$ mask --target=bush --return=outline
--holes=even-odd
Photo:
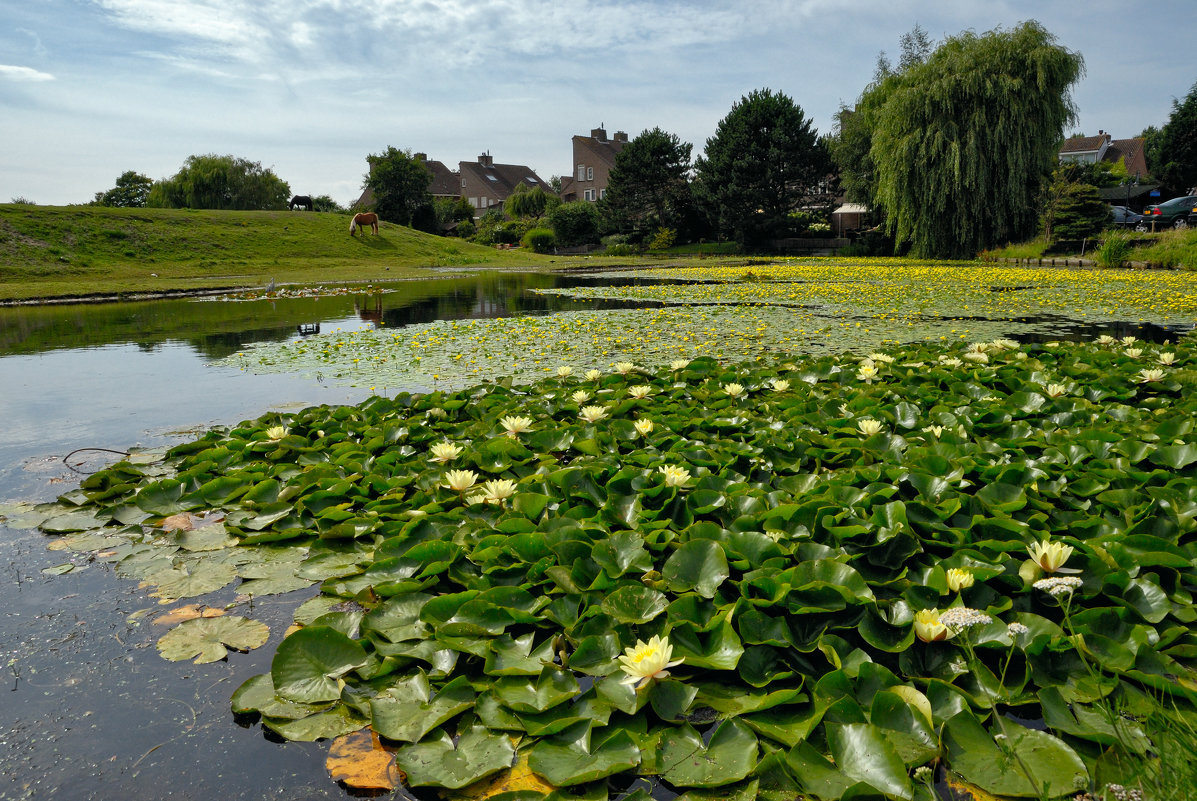
[[[537,253],[549,253],[554,252],[556,245],[556,236],[552,230],[545,228],[534,228],[526,232],[521,241],[522,246],[530,249]]]
[[[672,247],[676,239],[677,233],[676,229],[662,227],[658,229],[655,235],[649,244],[648,249],[652,251],[661,251]]]
[[[600,216],[595,204],[584,200],[561,204],[548,213],[549,222],[557,238],[558,244],[563,247],[569,247],[597,242],[599,232]]]
[[[619,243],[606,246],[604,254],[610,256],[634,256],[638,254],[638,250],[632,245],[625,243]]]
[[[1127,262],[1130,251],[1130,236],[1121,232],[1109,232],[1099,248],[1095,252],[1095,258],[1099,266],[1109,268],[1121,267]]]

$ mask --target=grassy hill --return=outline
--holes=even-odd
[[[183,292],[263,286],[273,279],[279,283],[344,283],[373,282],[425,275],[426,268],[449,266],[513,267],[549,264],[549,258],[519,251],[502,251],[418,232],[406,227],[383,223],[379,235],[348,236],[348,215],[300,212],[254,212],[109,208],[85,206],[58,207],[0,204],[0,301],[27,299]]]

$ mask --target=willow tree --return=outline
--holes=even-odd
[[[1030,21],[1008,31],[999,29],[978,35],[969,31],[947,39],[927,58],[885,81],[885,101],[877,111],[870,152],[876,171],[876,201],[886,210],[888,229],[898,243],[909,243],[914,256],[969,259],[982,249],[1032,236],[1037,228],[1040,191],[1055,164],[1058,142],[1076,114],[1069,90],[1083,72],[1083,57],[1063,47],[1038,22]]]

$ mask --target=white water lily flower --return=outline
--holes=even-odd
[[[444,486],[449,489],[461,493],[473,487],[479,477],[473,470],[453,470],[446,473]]]
[[[857,379],[870,384],[878,377],[879,373],[878,369],[871,362],[862,364],[857,374]]]
[[[1124,336],[1121,341],[1124,346],[1128,346],[1133,345],[1137,341],[1135,336]]]
[[[1158,355],[1157,360],[1159,364],[1167,366],[1174,364],[1175,360],[1175,353],[1171,352],[1163,352]]]
[[[1133,358],[1137,358],[1142,355],[1142,348],[1127,348],[1124,352],[1127,357]]]
[[[689,365],[690,360],[684,359],[679,359],[671,362],[669,367],[673,370],[679,370],[683,369]]]
[[[622,669],[628,675],[621,683],[639,686],[653,679],[668,677],[668,668],[684,663],[684,658],[671,661],[672,647],[667,638],[654,636],[646,643],[638,639],[635,645],[625,649],[625,653],[618,658]]]
[[[625,375],[636,370],[637,368],[635,364],[631,362],[617,362],[614,366],[616,372],[622,375]]]
[[[790,388],[790,383],[788,380],[780,379],[772,379],[770,383],[773,390],[777,392],[784,392]]]
[[[963,354],[963,359],[981,364],[986,364],[990,361],[987,353],[980,351],[969,351]]]
[[[959,358],[951,357],[945,357],[941,356],[940,361],[944,366],[951,367],[960,367],[964,363]]]
[[[878,352],[869,355],[868,359],[869,359],[875,362],[892,363],[896,360],[894,356]]]
[[[568,376],[572,373],[572,367],[566,365],[562,365],[557,368],[557,376],[564,378]]]
[[[1101,335],[1095,340],[1096,344],[1103,345],[1108,345],[1115,344],[1116,340],[1113,336],[1107,335]]]
[[[288,434],[288,429],[284,426],[278,425],[280,426],[273,426],[266,429],[265,433],[268,439],[273,440],[280,440]]]
[[[643,399],[649,396],[652,392],[652,387],[647,385],[639,385],[628,388],[628,395],[634,399]]]
[[[1019,351],[1015,353],[1015,360],[1025,360],[1028,358],[1028,354],[1023,351]]]
[[[584,375],[585,379],[592,381],[598,380],[601,376],[601,372],[596,369],[592,369],[587,371]]]
[[[1003,338],[993,340],[989,344],[991,349],[998,351],[1013,350],[1018,348],[1018,343],[1012,340]]]
[[[730,382],[722,385],[723,391],[729,396],[734,398],[743,395],[745,392],[745,388],[741,384],[734,382]]]
[[[1062,384],[1054,383],[1049,383],[1045,390],[1046,394],[1051,397],[1060,397],[1067,394],[1067,386]]]
[[[1029,556],[1040,568],[1049,573],[1058,571],[1064,564],[1074,550],[1072,546],[1065,544],[1044,539],[1029,546],[1027,550]]]
[[[986,353],[990,348],[990,344],[985,342],[973,342],[967,347],[966,352],[973,353]]]
[[[857,428],[864,436],[871,436],[876,434],[883,430],[885,426],[881,422],[871,418],[864,418],[858,421]]]
[[[920,429],[925,433],[930,433],[937,438],[938,438],[942,435],[944,428],[938,425],[931,425]]]
[[[583,421],[593,423],[608,417],[604,407],[591,405],[583,407],[579,412],[579,416]]]
[[[663,474],[666,486],[670,486],[679,487],[685,484],[691,477],[690,472],[685,468],[673,465],[665,465],[658,467],[658,472]]]
[[[443,462],[448,462],[460,455],[462,451],[462,448],[452,443],[446,441],[433,444],[430,449],[434,461]]]
[[[646,418],[642,418],[635,421],[634,426],[635,430],[642,436],[646,436],[652,432],[654,428],[653,420]]]
[[[443,419],[447,417],[448,413],[443,409],[438,407],[427,409],[427,416],[432,418]]]
[[[528,417],[511,415],[501,418],[500,423],[505,430],[508,436],[514,437],[519,434],[530,430],[534,420]]]
[[[590,399],[592,395],[587,391],[583,390],[579,390],[572,393],[571,398],[574,402],[580,404],[584,403]]]
[[[496,504],[501,503],[508,498],[515,494],[517,487],[516,482],[508,479],[496,479],[485,482],[481,487],[483,500],[487,503]]]
[[[1148,383],[1161,381],[1165,376],[1165,371],[1156,367],[1151,369],[1144,369],[1140,371],[1136,380],[1140,383]]]

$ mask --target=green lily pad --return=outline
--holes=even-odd
[[[163,657],[171,661],[181,661],[194,658],[196,664],[217,661],[224,658],[230,649],[246,651],[262,646],[269,639],[269,628],[264,624],[237,616],[220,616],[209,618],[198,618],[180,623],[158,640],[157,647]]]
[[[689,725],[666,730],[661,737],[660,775],[672,784],[682,787],[717,787],[738,781],[746,777],[757,764],[758,746],[756,736],[746,724],[736,719],[721,723],[705,746],[699,732]]]
[[[409,783],[413,786],[436,786],[454,789],[462,788],[498,771],[511,766],[515,752],[510,739],[504,734],[490,734],[483,726],[472,726],[460,735],[457,742],[447,733],[423,743],[404,746],[396,751],[396,762],[407,775]]]
[[[278,696],[289,700],[307,703],[335,700],[340,697],[341,688],[339,680],[350,671],[365,665],[369,659],[361,645],[336,630],[326,626],[311,626],[296,631],[281,642],[272,662],[271,677]]]

